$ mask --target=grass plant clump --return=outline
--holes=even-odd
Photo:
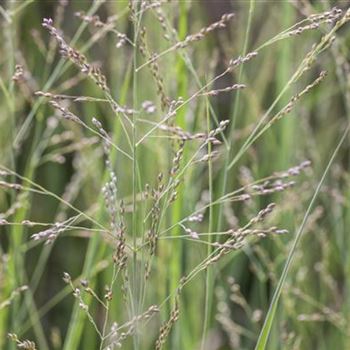
[[[350,10],[345,2],[265,2],[129,1],[43,2],[32,0],[22,3],[8,0],[1,4],[0,115],[0,349],[101,349],[276,349],[345,348],[350,347],[348,238],[346,232],[349,215],[348,137],[349,127],[349,33]]]

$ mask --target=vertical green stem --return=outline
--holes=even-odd
[[[204,350],[205,346],[205,343],[210,322],[211,314],[211,308],[213,296],[213,288],[214,280],[213,271],[213,267],[209,266],[206,271],[205,292],[205,307],[204,314],[203,331],[201,345],[201,350]],[[208,171],[209,193],[209,203],[212,203],[213,199],[213,181],[212,162],[211,157],[212,147],[211,143],[208,143]],[[213,237],[210,233],[213,231],[213,208],[210,204],[208,210],[209,210],[208,237],[208,243],[212,243]],[[208,100],[206,100],[207,132],[209,133],[211,129],[210,116]],[[212,248],[211,244],[207,244],[207,256],[210,256],[212,252]]]
[[[227,184],[229,169],[229,162],[233,148],[233,139],[232,134],[234,130],[239,110],[240,100],[240,93],[239,89],[236,93],[236,95],[233,114],[228,133],[229,139],[228,149],[225,160],[225,164],[223,168],[222,185],[221,191],[219,193],[220,198],[226,193],[227,189]],[[255,7],[255,0],[250,0],[249,5],[249,9],[248,20],[245,35],[243,50],[242,54],[245,55],[247,52],[249,39],[251,28],[253,15]],[[222,205],[218,205],[217,226],[217,231],[220,231],[222,228]],[[244,67],[241,64],[238,76],[238,82],[240,82],[243,72]]]

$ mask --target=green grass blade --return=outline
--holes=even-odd
[[[344,132],[331,157],[325,169],[319,182],[305,214],[301,224],[298,230],[291,249],[286,262],[277,286],[272,299],[271,303],[256,345],[255,350],[264,350],[266,347],[271,329],[278,305],[279,300],[290,268],[292,264],[294,256],[297,250],[298,245],[302,237],[303,231],[306,224],[309,216],[319,194],[322,186],[325,180],[331,166],[347,136],[350,129],[350,123]]]

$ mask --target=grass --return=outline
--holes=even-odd
[[[272,349],[347,348],[349,344],[349,272],[347,226],[349,219],[348,132],[349,128],[348,51],[350,15],[345,3],[273,3],[252,1],[216,3],[215,12],[210,2],[95,1],[91,2],[6,2],[1,5],[0,106],[0,349],[55,349]]]

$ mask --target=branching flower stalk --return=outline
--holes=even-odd
[[[277,338],[289,347],[303,349],[303,332],[293,336],[294,325],[300,322],[314,331],[312,323],[329,322],[341,333],[347,334],[346,317],[341,312],[343,292],[327,263],[335,245],[332,240],[323,239],[327,230],[320,224],[322,212],[330,211],[322,223],[341,217],[345,221],[333,226],[337,236],[336,251],[345,256],[341,229],[347,222],[346,201],[349,183],[340,161],[332,170],[332,181],[323,191],[324,197],[316,211],[310,212],[337,152],[348,132],[347,128],[319,183],[291,250],[287,239],[281,239],[301,215],[298,209],[312,192],[312,182],[318,167],[318,145],[312,145],[314,128],[308,108],[301,109],[300,129],[307,140],[296,150],[295,157],[317,160],[313,171],[308,160],[277,173],[260,154],[274,156],[275,144],[252,145],[268,130],[276,129],[277,141],[285,151],[292,132],[280,127],[278,121],[290,115],[301,101],[309,102],[316,88],[322,92],[328,88],[322,83],[328,71],[332,80],[333,62],[323,60],[323,53],[344,34],[344,40],[333,52],[337,74],[348,74],[344,28],[350,19],[350,10],[331,9],[311,16],[308,1],[295,5],[305,18],[285,29],[265,40],[266,31],[261,30],[256,51],[249,47],[255,12],[255,0],[250,1],[242,48],[238,49],[229,27],[234,16],[228,8],[208,25],[200,25],[189,2],[178,4],[164,1],[130,1],[129,5],[94,3],[87,12],[78,11],[72,19],[81,23],[71,41],[66,19],[70,4],[61,0],[55,8],[54,19],[43,18],[42,27],[29,35],[33,48],[23,43],[22,33],[17,40],[24,46],[8,45],[12,68],[0,77],[4,115],[0,122],[10,126],[11,137],[0,138],[6,152],[11,149],[11,166],[5,153],[0,168],[0,228],[4,234],[1,238],[0,286],[8,284],[0,290],[0,325],[6,324],[6,334],[0,326],[0,346],[32,350],[53,347],[66,350],[95,345],[101,350],[114,350],[118,348],[207,348],[211,343],[211,336],[225,332],[229,337],[219,337],[218,347],[248,347],[257,340],[257,330],[261,327],[268,295],[260,293],[258,298],[248,298],[235,275],[251,270],[258,275],[259,288],[264,292],[267,283],[277,289],[256,349],[264,349],[280,295],[284,294],[286,322]],[[299,62],[291,75],[286,57],[276,67],[284,73],[274,82],[275,62],[267,62],[271,54],[265,50],[277,42],[282,46],[301,41],[307,53],[296,52]],[[307,228],[321,233],[312,244],[319,245],[322,257],[295,252],[309,215],[313,215]],[[44,326],[65,296],[73,306],[67,325]],[[0,7],[0,14],[13,35],[16,28],[15,13],[31,13],[30,6],[14,5],[15,11]],[[51,283],[55,278],[46,272],[53,253],[66,266],[62,284]],[[311,264],[318,285],[325,286],[324,299],[307,295],[312,282],[305,279],[307,262]],[[304,77],[308,80],[275,112],[277,104],[292,86]],[[293,258],[298,260],[300,271],[286,282]],[[260,240],[268,237],[279,250],[267,252]],[[277,278],[278,264],[289,251],[289,256],[281,278]],[[247,254],[247,266],[232,265],[242,252]],[[49,300],[42,300],[42,286],[50,282]],[[208,52],[200,42],[211,37],[215,40]],[[340,99],[347,94],[344,78],[341,89],[335,93]],[[264,96],[270,85],[277,90],[276,97]],[[234,275],[214,283],[216,268],[220,276]],[[292,225],[288,221],[286,209],[295,212]],[[326,208],[327,195],[334,200],[334,207]],[[319,61],[322,66],[315,77],[312,69]],[[34,60],[43,65],[43,69],[32,67]],[[329,295],[334,297],[334,306],[328,306]],[[246,91],[249,104],[242,108]],[[229,107],[234,110],[231,118],[226,117]],[[232,310],[240,309],[241,321]],[[306,311],[295,302],[307,305]],[[45,32],[50,38],[45,45]],[[27,134],[33,122],[36,126]]]

